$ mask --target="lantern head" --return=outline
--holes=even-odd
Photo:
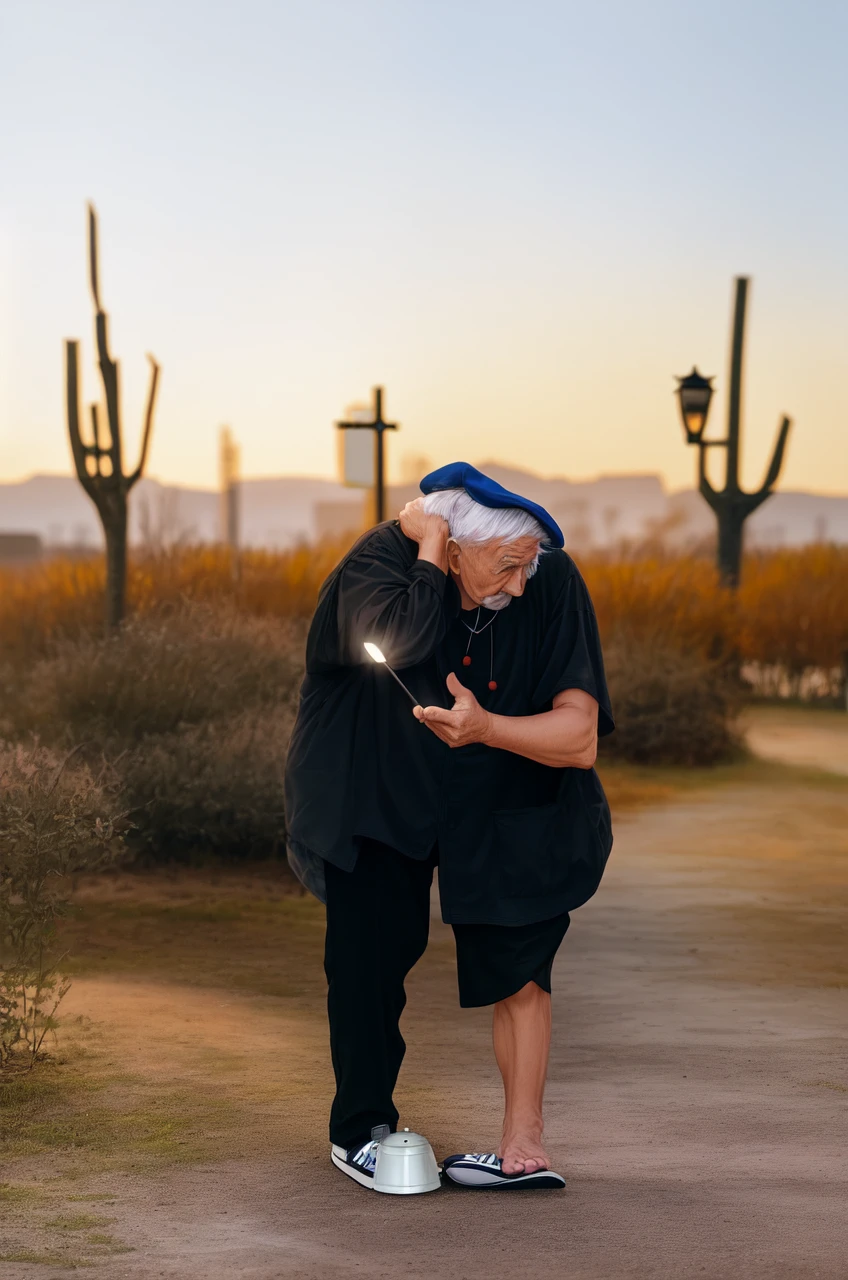
[[[677,379],[679,385],[676,393],[679,399],[681,416],[688,443],[699,443],[705,427],[713,391],[712,378],[704,378],[694,366],[689,375]]]

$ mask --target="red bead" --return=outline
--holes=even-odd
[[[465,655],[462,660],[462,664],[467,667],[471,665],[471,659],[470,655]]]
[[[494,680],[490,680],[488,683],[489,690],[494,691],[497,689],[497,682]]]

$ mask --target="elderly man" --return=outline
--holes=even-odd
[[[286,774],[290,862],[303,881],[327,903],[326,967],[331,1050],[337,1089],[330,1116],[331,1157],[335,1165],[365,1187],[373,1184],[376,1144],[399,1123],[392,1095],[406,1047],[398,1025],[406,999],[403,980],[427,948],[433,868],[438,865],[442,915],[455,934],[461,1007],[493,1005],[494,1051],[504,1084],[505,1116],[497,1151],[448,1157],[444,1171],[456,1181],[478,1187],[563,1186],[543,1147],[543,1099],[551,1030],[551,967],[573,911],[596,890],[612,843],[608,807],[593,767],[598,736],[613,729],[594,612],[585,585],[563,546],[561,530],[546,511],[462,462],[425,476],[420,498],[361,538],[324,584],[310,632],[305,676]],[[412,708],[386,670],[370,661],[363,643],[376,643],[420,704]]]

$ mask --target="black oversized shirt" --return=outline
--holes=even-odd
[[[286,802],[290,844],[341,868],[353,869],[362,837],[380,840],[410,857],[424,860],[438,842],[442,914],[447,922],[519,924],[545,919],[580,905],[597,888],[611,845],[609,811],[595,770],[553,768],[481,743],[451,749],[412,715],[412,704],[387,671],[367,656],[362,643],[375,642],[422,705],[453,705],[444,680],[452,670],[485,708],[502,715],[523,716],[549,711],[557,692],[581,688],[598,701],[600,735],[613,728],[595,615],[584,582],[569,555],[558,550],[545,553],[522,595],[497,614],[486,631],[472,637],[463,622],[477,627],[493,617],[489,610],[463,612],[457,585],[432,563],[418,559],[418,548],[393,520],[366,533],[324,583],[307,642],[306,671],[286,768]],[[498,689],[489,691],[490,665]],[[461,665],[466,650],[473,662]]]

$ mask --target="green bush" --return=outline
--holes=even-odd
[[[740,750],[741,742],[735,724],[740,699],[738,686],[726,669],[696,654],[682,652],[674,647],[617,636],[605,648],[605,662],[617,731],[601,743],[604,754],[636,763],[689,766],[708,765],[727,760]]]

